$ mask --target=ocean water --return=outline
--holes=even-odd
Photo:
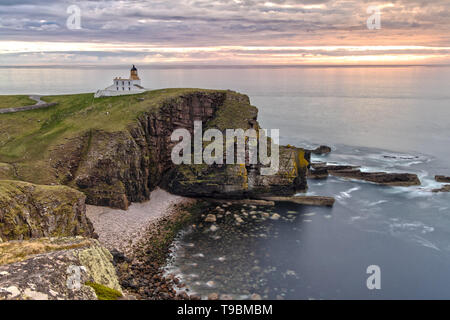
[[[179,236],[174,246],[174,253],[167,270],[182,277],[190,290],[205,296],[209,293],[216,292],[244,299],[255,292],[265,298],[304,299],[450,299],[450,194],[434,194],[429,191],[442,185],[434,181],[435,174],[450,175],[450,67],[376,67],[372,68],[320,68],[146,69],[139,70],[145,88],[188,87],[229,89],[248,94],[253,105],[259,107],[259,122],[263,128],[279,128],[282,143],[311,147],[326,143],[334,149],[330,155],[312,160],[359,165],[365,170],[375,170],[417,173],[423,184],[418,187],[388,187],[331,177],[322,181],[309,181],[309,194],[334,196],[337,202],[333,208],[325,208],[283,204],[271,209],[282,216],[280,220],[246,219],[244,226],[235,227],[226,219],[218,220],[218,231],[209,231],[207,226],[185,229]],[[55,94],[89,92],[108,86],[114,76],[126,76],[129,70],[89,69],[0,69],[0,94]],[[375,264],[381,269],[381,290],[368,290],[366,268]],[[243,208],[247,212],[254,210],[264,212],[267,208]]]

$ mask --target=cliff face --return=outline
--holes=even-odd
[[[92,225],[85,215],[85,196],[80,192],[64,186],[39,186],[23,182],[0,180],[0,239],[6,240],[25,239],[49,236],[69,236],[76,235],[93,236],[94,234]]]
[[[217,128],[223,131],[228,128],[259,129],[257,121],[257,109],[250,105],[248,97],[234,92],[218,91],[203,91],[199,90],[163,101],[161,107],[156,111],[143,112],[135,123],[128,126],[127,130],[112,132],[93,130],[79,138],[73,139],[55,149],[52,164],[63,178],[65,184],[75,187],[85,193],[89,204],[115,207],[126,209],[130,202],[139,202],[149,198],[150,191],[158,185],[162,185],[169,191],[178,194],[196,196],[214,196],[218,193],[222,196],[241,197],[262,193],[289,194],[306,189],[305,170],[302,151],[294,148],[282,148],[280,170],[276,176],[260,176],[259,167],[238,165],[210,166],[197,165],[181,166],[174,166],[171,160],[172,147],[176,144],[169,139],[174,129],[185,128],[193,134],[194,120],[201,120],[205,128]]]
[[[188,196],[199,197],[228,198],[257,198],[262,196],[277,195],[292,195],[297,192],[304,192],[307,188],[307,184],[305,176],[307,164],[303,156],[303,151],[299,149],[295,148],[280,147],[280,167],[278,173],[271,175],[261,175],[261,165],[208,165],[204,164],[200,165],[182,165],[173,167],[164,178],[163,186],[173,193]]]
[[[55,149],[52,157],[53,161],[52,165],[63,178],[63,183],[73,186],[85,193],[87,197],[87,203],[97,205],[115,207],[126,209],[130,202],[139,202],[149,198],[150,191],[159,184],[163,175],[172,165],[170,154],[173,144],[170,140],[171,133],[177,128],[185,128],[192,129],[194,120],[199,119],[205,122],[212,118],[217,109],[223,104],[227,97],[226,92],[204,92],[200,91],[164,101],[162,105],[157,112],[143,112],[135,123],[128,126],[127,130],[117,132],[91,131],[82,137],[73,139]]]

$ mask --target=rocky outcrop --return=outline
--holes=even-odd
[[[435,179],[437,182],[444,183],[450,183],[450,177],[441,175],[437,175],[436,177],[435,175]]]
[[[340,170],[338,171],[332,171],[331,175],[332,174],[335,176],[347,178],[352,179],[362,180],[379,184],[389,186],[417,186],[422,184],[416,174],[402,173],[371,172],[363,172],[360,170]]]
[[[356,166],[346,165],[328,165],[327,163],[323,162],[318,162],[314,163],[311,163],[310,167],[308,171],[307,176],[309,179],[327,179],[330,173],[332,174],[334,171],[351,170],[356,170],[361,167]]]
[[[229,91],[215,91],[199,90],[163,100],[158,107],[141,114],[134,124],[128,126],[127,130],[112,132],[93,130],[83,136],[70,140],[53,150],[52,163],[63,182],[80,190],[86,195],[88,204],[106,206],[127,209],[130,202],[140,202],[148,199],[151,191],[158,185],[163,185],[170,191],[177,194],[196,196],[213,196],[217,193],[228,196],[243,197],[253,193],[291,194],[297,190],[306,190],[306,176],[305,153],[299,148],[284,148],[281,153],[281,172],[275,176],[260,176],[258,167],[244,165],[206,166],[174,166],[171,160],[172,147],[177,143],[171,141],[171,134],[176,129],[184,128],[193,133],[194,120],[201,120],[204,128],[216,128],[222,131],[229,128],[259,128],[257,121],[257,109],[251,105],[247,96]]]
[[[276,174],[264,176],[260,174],[261,166],[257,165],[183,165],[175,167],[167,174],[164,180],[164,186],[173,193],[187,196],[198,197],[209,197],[238,199],[243,198],[254,198],[262,196],[275,195],[292,195],[297,192],[302,192],[306,191],[307,185],[305,180],[307,167],[307,163],[302,150],[290,147],[280,147],[280,163],[279,170]]]
[[[450,184],[445,184],[447,185],[444,185],[440,188],[433,189],[432,191],[433,193],[450,192]],[[442,183],[450,183],[450,177],[441,175],[436,175],[435,178],[436,181]]]
[[[311,163],[311,167],[316,170],[325,169],[329,172],[332,171],[351,170],[356,170],[360,168],[360,166],[348,165],[344,165],[328,164],[324,162],[318,162],[316,163]]]
[[[277,202],[287,202],[305,205],[316,206],[326,206],[331,207],[334,205],[335,201],[336,200],[332,197],[318,196],[294,196],[290,197],[264,197],[263,199],[265,200]]]
[[[308,177],[314,179],[322,179],[326,178],[330,175],[351,179],[362,180],[388,186],[413,186],[420,185],[421,183],[417,175],[408,173],[398,173],[376,172],[365,172],[361,171],[359,166],[347,165],[330,165],[323,162],[312,163],[310,167],[311,167],[308,173]]]
[[[18,240],[49,236],[66,236],[81,235],[89,237],[95,236],[92,225],[85,215],[85,196],[80,192],[65,186],[41,186],[23,182],[3,180],[0,180],[0,238],[5,241],[10,240]]]
[[[313,150],[310,150],[311,153],[317,155],[324,155],[329,153],[333,150],[329,147],[324,145],[322,145]]]
[[[448,185],[445,185],[441,188],[437,189],[433,189],[432,192],[435,193],[446,192],[450,192],[450,184],[446,184]]]
[[[29,241],[13,241],[0,243],[0,299],[15,300],[79,300],[116,299],[122,297],[122,292],[115,269],[112,263],[113,259],[109,251],[102,247],[97,240],[78,237],[70,238],[45,238]]]

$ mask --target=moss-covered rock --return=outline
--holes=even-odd
[[[19,240],[50,236],[65,236],[82,235],[90,237],[94,235],[93,227],[85,214],[86,209],[85,204],[85,196],[79,191],[63,186],[42,186],[18,181],[0,180],[0,237],[4,240]]]
[[[122,291],[112,263],[112,256],[97,240],[80,237],[70,237],[68,238],[41,238],[36,240],[20,241],[13,241],[0,243],[0,279],[0,300],[5,299],[59,300],[63,299],[78,300],[116,299],[122,296]]]
[[[79,260],[83,266],[87,267],[94,281],[94,283],[103,285],[116,291],[121,293],[121,288],[116,275],[116,271],[114,267],[110,262],[114,260],[111,254],[106,248],[99,246],[92,246],[84,250],[78,252],[78,256]]]

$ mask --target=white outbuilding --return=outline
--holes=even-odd
[[[126,79],[119,77],[113,78],[113,85],[109,86],[103,90],[98,90],[94,96],[95,98],[102,97],[116,96],[134,94],[138,94],[147,91],[144,87],[141,86],[141,81],[138,75],[137,69],[134,64],[130,73],[130,78]]]

